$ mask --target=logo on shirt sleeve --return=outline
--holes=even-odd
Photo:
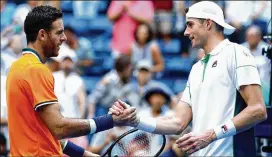
[[[217,59],[212,65],[212,67],[216,67],[217,65]]]
[[[228,129],[226,125],[225,125],[221,127],[223,134],[227,133],[228,131]]]

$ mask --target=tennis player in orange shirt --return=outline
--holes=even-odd
[[[98,156],[66,140],[60,140],[69,137],[76,137],[94,133],[105,130],[110,129],[114,126],[124,125],[136,119],[136,115],[135,108],[125,110],[122,115],[118,116],[114,115],[107,115],[90,119],[72,119],[63,117],[60,112],[60,107],[56,96],[54,93],[54,79],[51,72],[44,64],[47,58],[58,56],[58,52],[62,43],[67,39],[64,33],[64,29],[61,11],[51,6],[37,6],[29,12],[24,23],[24,28],[26,35],[28,46],[24,49],[20,58],[12,64],[7,79],[7,87],[8,121],[10,144],[10,152],[11,156],[60,156],[64,153],[70,156]]]

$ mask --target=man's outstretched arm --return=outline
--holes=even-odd
[[[168,134],[180,134],[188,125],[192,119],[192,110],[190,106],[186,103],[180,100],[177,106],[174,110],[175,112],[173,116],[168,116],[155,118],[151,117],[137,117],[137,119],[129,124],[131,126],[136,127],[141,130],[154,133],[163,134],[167,135]],[[114,104],[111,109],[110,107],[110,113],[114,114],[119,115],[122,110],[123,109],[127,108],[127,105],[123,102],[118,103],[120,104]]]
[[[118,116],[114,115],[107,115],[99,117],[95,117],[91,119],[75,119],[63,117],[61,114],[59,104],[55,103],[57,104],[52,104],[43,106],[39,108],[38,113],[40,117],[45,124],[53,135],[58,139],[62,139],[70,137],[74,137],[83,136],[92,133],[94,133],[105,130],[110,129],[115,125],[126,125],[127,122],[133,121],[136,119],[136,115],[135,108],[130,108],[123,111],[123,114]]]

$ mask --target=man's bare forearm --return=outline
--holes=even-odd
[[[245,86],[242,86],[240,90],[241,95],[247,104],[247,107],[241,112],[236,116],[233,118],[233,122],[236,128],[236,132],[238,133],[248,129],[252,127],[262,121],[266,119],[267,117],[266,109],[263,98],[261,88],[259,85],[249,85]]]
[[[236,132],[238,133],[246,130],[252,127],[266,119],[265,117],[267,117],[262,113],[264,112],[262,107],[258,107],[258,105],[254,106],[247,106],[243,111],[233,118],[233,122],[236,128]]]
[[[85,119],[79,119],[63,118],[63,124],[62,126],[58,128],[59,135],[61,139],[68,138],[76,137],[81,136],[88,135],[90,132],[90,125],[89,120]]]
[[[183,120],[178,119],[174,117],[159,117],[161,118],[156,118],[156,129],[154,133],[169,135],[172,134],[179,134],[186,128],[188,124],[185,124],[185,122],[183,122]]]

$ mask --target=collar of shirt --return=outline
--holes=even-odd
[[[229,43],[231,42],[227,39],[226,39],[222,41],[208,54],[212,55],[216,55],[221,51],[223,47]]]
[[[41,63],[44,63],[41,58],[39,54],[34,50],[30,48],[24,48],[23,47],[22,52],[23,50],[22,55],[27,54],[33,54],[36,58],[40,60]]]

